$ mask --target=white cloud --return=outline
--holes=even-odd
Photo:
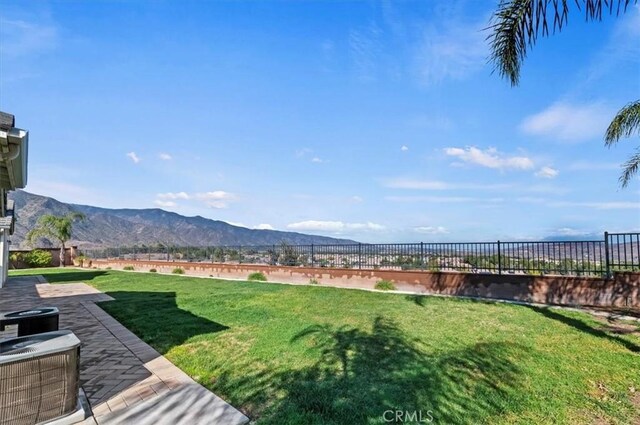
[[[559,174],[558,170],[548,166],[544,166],[539,170],[535,173],[535,176],[542,178],[551,179],[555,178]]]
[[[416,227],[414,230],[419,233],[429,234],[433,235],[442,234],[448,234],[449,232],[445,227],[441,226],[419,226],[421,227]]]
[[[392,196],[388,196],[383,199],[393,202],[416,202],[439,203],[470,203],[485,204],[489,203],[494,204],[504,202],[504,198],[497,197],[489,198],[470,197],[462,196]]]
[[[596,139],[602,139],[609,123],[614,116],[615,111],[599,103],[593,103],[581,105],[573,105],[562,102],[558,102],[540,112],[524,119],[520,126],[522,131],[528,134],[547,137],[567,142],[578,142]]]
[[[31,178],[28,185],[28,191],[34,193],[55,198],[63,202],[68,202],[92,205],[98,205],[105,206],[104,194],[96,193],[95,188],[79,186],[77,184],[65,182],[58,182],[54,180],[54,174],[46,173],[46,175],[39,178]],[[54,173],[59,175],[63,175],[61,170],[60,174]],[[120,205],[122,201],[120,198]]]
[[[309,154],[313,152],[313,150],[308,148],[301,148],[303,149],[296,150],[295,155],[296,157],[300,158],[304,157],[308,154]]]
[[[268,224],[259,224],[253,228],[263,230],[274,230],[274,228],[272,225]]]
[[[248,227],[243,224],[244,223],[238,222],[226,221],[228,224],[239,227]]]
[[[141,160],[137,155],[135,152],[130,152],[125,155],[132,160],[135,164],[139,163]]]
[[[578,236],[585,236],[590,234],[591,233],[571,228],[565,227],[564,228],[560,228],[554,231],[554,234],[561,236],[569,236],[573,237]]]
[[[444,131],[452,129],[454,124],[451,118],[439,114],[436,112],[434,113],[425,114],[417,115],[413,116],[407,120],[407,124],[411,126],[423,129]]]
[[[621,164],[617,163],[598,162],[585,160],[579,160],[568,164],[567,169],[574,171],[587,171],[610,170],[621,170]]]
[[[173,193],[170,192],[166,193],[160,193],[156,195],[158,198],[163,199],[169,199],[174,200],[181,199],[186,200],[190,199],[190,195],[185,192],[181,192]]]
[[[372,22],[366,27],[350,30],[348,44],[349,42],[350,55],[353,62],[355,72],[358,79],[364,82],[369,82],[377,80],[378,68],[378,62],[381,51],[381,37],[382,31],[375,22]]]
[[[3,41],[0,44],[0,54],[14,57],[26,55],[53,48],[57,45],[58,37],[57,29],[53,25],[35,23],[18,20],[9,20],[0,18],[0,39]]]
[[[494,147],[483,151],[475,147],[460,148],[450,147],[444,149],[444,154],[455,157],[465,162],[490,168],[503,170],[508,169],[528,170],[534,167],[534,163],[530,158],[521,156],[507,156],[498,152]]]
[[[534,193],[541,193],[555,195],[564,195],[570,192],[568,188],[556,185],[546,184],[537,184],[533,185],[530,185],[525,188],[526,191]]]
[[[156,196],[161,203],[164,200],[174,201],[175,200],[188,200],[201,202],[211,208],[221,209],[222,208],[227,208],[230,202],[236,199],[235,195],[228,192],[217,190],[219,191],[202,192],[200,193],[190,194],[186,192],[176,192],[158,193]]]
[[[595,209],[602,210],[625,209],[636,209],[640,210],[640,202],[634,202],[615,201],[611,202],[550,202],[548,205],[552,207],[578,207]]]
[[[549,201],[547,199],[539,197],[520,197],[516,198],[517,203],[518,202],[536,204],[541,204],[546,203]]]
[[[593,57],[587,73],[587,78],[580,79],[587,83],[591,83],[598,82],[599,79],[615,76],[621,65],[637,63],[637,59],[640,54],[640,5],[635,5],[623,15],[617,19],[610,36],[608,40]]]
[[[485,22],[472,24],[449,20],[438,28],[431,26],[426,28],[415,54],[415,61],[417,66],[418,80],[423,86],[429,86],[440,83],[445,80],[460,80],[485,66],[488,52],[486,40],[486,34],[481,30],[487,26]]]
[[[573,209],[584,208],[602,210],[629,209],[636,209],[640,210],[640,202],[616,201],[559,201],[536,197],[519,197],[515,199],[519,202],[543,205],[547,207],[560,208],[575,208]]]
[[[316,163],[321,163],[324,161],[321,158],[317,157],[313,157],[311,160],[311,162]]]
[[[235,200],[235,195],[228,192],[222,191],[210,191],[212,192],[197,193],[192,197],[203,202],[209,207],[218,209],[227,208],[230,201]]]
[[[287,228],[294,230],[307,231],[321,231],[337,233],[350,230],[377,231],[385,229],[382,225],[370,222],[362,223],[347,223],[340,221],[325,221],[309,220],[306,221],[287,224]]]
[[[160,153],[159,156],[160,159],[165,161],[172,160],[172,156],[170,154],[164,153]]]
[[[476,202],[478,198],[470,197],[462,197],[440,196],[388,196],[383,199],[388,201],[395,202],[422,202],[445,203],[453,203]]]
[[[357,196],[352,196],[350,200],[355,203],[360,203],[364,201],[365,200],[361,197],[356,195]]]
[[[406,145],[402,145],[404,146],[401,146],[400,150],[404,152],[408,151],[409,149]]]
[[[430,190],[446,190],[452,188],[450,183],[439,181],[419,180],[399,178],[395,178],[397,179],[392,179],[385,182],[384,186],[388,188],[407,189]]]
[[[175,202],[171,201],[155,200],[154,203],[156,205],[160,207],[166,208],[171,207],[175,207],[177,204]]]
[[[486,184],[464,183],[452,183],[434,180],[422,180],[403,178],[394,178],[387,180],[383,183],[384,187],[398,189],[421,190],[463,190],[467,189],[472,190],[500,190],[512,188],[513,184]]]

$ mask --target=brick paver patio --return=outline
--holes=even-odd
[[[40,276],[28,277],[11,277],[7,285],[0,289],[0,311],[4,312],[46,306],[58,307],[60,311],[60,329],[71,329],[81,341],[81,384],[93,409],[93,417],[88,419],[86,423],[111,424],[133,423],[137,425],[152,424],[246,424],[250,420],[237,410],[196,382],[96,305],[96,302],[112,300],[109,296],[83,283],[51,285]],[[14,326],[0,333],[0,338],[15,335],[16,330]]]

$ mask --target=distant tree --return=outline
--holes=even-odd
[[[287,266],[296,266],[298,261],[298,256],[293,246],[289,245],[286,241],[282,241],[280,245],[280,252],[277,260],[279,264]]]
[[[560,32],[568,22],[569,5],[573,4],[578,10],[583,10],[587,21],[601,21],[603,13],[619,15],[627,11],[629,4],[638,4],[636,0],[502,0],[494,14],[489,29],[493,31],[488,38],[491,50],[490,58],[499,74],[509,80],[512,86],[517,86],[519,82],[521,65],[527,55],[528,49],[534,46],[539,36],[548,36],[551,29]],[[605,134],[605,146],[610,147],[624,137],[628,138],[635,134],[640,136],[640,99],[623,107],[614,117]],[[622,187],[626,187],[633,175],[638,172],[640,165],[640,146],[636,153],[624,164],[624,168],[619,180]]]
[[[216,262],[224,262],[225,260],[225,253],[223,249],[219,247],[218,247],[214,249],[213,254],[213,260]]]
[[[38,239],[45,239],[51,242],[59,242],[60,246],[60,251],[59,255],[60,263],[60,267],[64,267],[64,263],[65,243],[72,237],[72,228],[74,222],[84,220],[85,216],[81,213],[73,212],[63,216],[57,216],[48,214],[41,216],[38,220],[36,225],[27,235],[27,240],[32,247]]]

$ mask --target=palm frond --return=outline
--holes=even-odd
[[[634,133],[640,135],[640,98],[639,100],[629,103],[618,112],[607,129],[605,136],[605,145],[609,147],[618,142],[622,138],[626,138],[631,137]]]
[[[27,235],[27,239],[32,246],[35,241],[41,238],[47,239],[51,241],[55,240],[64,245],[65,242],[71,238],[73,222],[84,220],[85,218],[84,214],[77,212],[72,212],[64,216],[57,216],[49,214],[44,215],[39,218],[36,225]]]
[[[54,231],[48,227],[40,226],[34,228],[27,233],[26,238],[29,245],[34,246],[36,241],[40,239],[46,239],[51,241],[58,240],[58,238]]]
[[[619,179],[620,183],[623,188],[627,187],[630,182],[632,177],[637,173],[640,168],[640,147],[635,154],[630,157],[628,161],[623,164],[624,169],[622,174]]]
[[[488,28],[492,32],[487,38],[491,48],[490,59],[499,75],[510,80],[512,87],[519,83],[521,65],[527,54],[529,48],[534,46],[539,36],[548,36],[551,31],[561,31],[568,22],[569,4],[570,0],[501,0],[497,10],[493,15]],[[573,0],[578,10],[583,10],[586,21],[601,20],[604,12],[620,14],[626,12],[629,4],[638,2],[638,0]]]

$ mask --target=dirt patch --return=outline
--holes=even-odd
[[[640,337],[640,323],[632,323],[618,320],[614,318],[594,317],[597,321],[604,324],[596,329],[618,335],[632,335]]]
[[[623,308],[613,307],[603,307],[591,306],[587,309],[600,312],[605,312],[615,316],[625,316],[632,317],[640,319],[640,308],[635,308],[627,307]]]
[[[640,331],[638,326],[631,325],[618,323],[613,324],[609,323],[603,326],[598,329],[600,330],[608,332],[619,335],[631,335],[640,336]]]
[[[634,390],[631,397],[630,398],[632,404],[635,408],[636,411],[636,415],[633,422],[634,425],[640,425],[640,390],[636,389],[634,389]]]

